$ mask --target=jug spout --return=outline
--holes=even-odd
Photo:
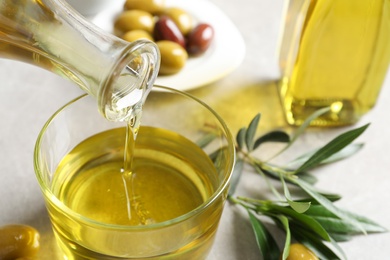
[[[0,57],[26,62],[60,75],[72,81],[89,94],[95,97],[100,111],[108,120],[115,121],[125,120],[133,113],[134,107],[141,107],[157,76],[160,60],[160,55],[157,47],[153,42],[142,40],[130,43],[120,39],[115,36],[96,27],[76,12],[65,2],[61,0],[20,0],[16,2],[12,0],[5,0],[0,3]]]

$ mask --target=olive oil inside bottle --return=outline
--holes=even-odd
[[[83,18],[70,10],[61,2],[53,0],[20,0],[16,1],[10,0],[2,0],[0,4],[0,57],[25,62],[47,70],[63,77],[78,85],[81,89],[96,99],[99,110],[105,118],[111,121],[123,121],[132,111],[133,105],[142,105],[157,75],[159,56],[157,48],[154,43],[142,40],[131,43],[122,40],[108,33],[98,29]]]
[[[309,7],[297,45],[288,43],[291,48],[291,53],[296,53],[295,63],[288,66],[280,83],[282,100],[286,114],[287,121],[293,125],[300,125],[315,111],[321,108],[330,107],[330,112],[312,121],[312,125],[327,126],[334,126],[354,123],[364,114],[374,106],[389,65],[390,59],[390,0],[364,0],[360,1],[350,0],[312,0]]]

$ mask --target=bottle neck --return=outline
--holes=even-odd
[[[106,118],[112,121],[122,121],[134,115],[137,111],[141,109],[143,104],[153,85],[158,73],[160,57],[158,50],[155,44],[149,41],[140,40],[130,44],[123,50],[122,55],[117,59],[108,76],[102,83],[101,87],[99,88],[98,99],[100,110]]]
[[[16,3],[12,0],[4,0],[0,6],[0,57],[24,61],[51,71],[64,77],[74,82],[86,92],[97,99],[99,110],[108,120],[115,121],[125,120],[136,107],[141,107],[158,73],[160,56],[155,44],[148,41],[140,41],[129,43],[118,38],[106,32],[87,21],[62,0],[21,0]]]

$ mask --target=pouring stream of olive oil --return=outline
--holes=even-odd
[[[136,49],[133,61],[119,75],[112,90],[107,92],[113,97],[113,107],[103,114],[113,119],[123,118],[124,112],[130,111],[127,127],[118,128],[99,133],[83,141],[61,160],[52,180],[53,192],[66,206],[83,216],[100,222],[121,225],[144,225],[173,219],[186,213],[201,205],[217,189],[218,183],[215,167],[203,150],[186,138],[168,130],[157,128],[140,126],[141,108],[149,91],[141,88],[134,92],[126,92],[128,88],[121,88],[125,84],[137,86],[139,82],[150,87],[149,81],[153,72],[157,71],[154,53],[149,47],[140,47]],[[26,0],[17,3],[7,0],[0,8],[0,56],[29,63],[49,70],[65,77],[80,85],[86,92],[97,98],[102,92],[98,83],[110,77],[108,68],[116,67],[111,62],[121,58],[128,45],[107,36],[84,35],[95,30],[76,31],[67,12],[61,9],[54,11],[50,9],[58,2]],[[52,217],[61,219],[62,215],[54,212]],[[106,53],[102,51],[106,46],[110,46]],[[133,64],[137,71],[131,70]],[[77,54],[73,50],[80,50]],[[107,107],[103,101],[103,108]]]

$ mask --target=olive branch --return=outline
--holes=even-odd
[[[326,108],[315,112],[291,135],[283,131],[275,130],[256,138],[256,133],[261,117],[258,113],[246,127],[241,128],[236,135],[236,148],[237,157],[232,176],[228,199],[231,203],[243,207],[248,214],[251,225],[253,229],[256,241],[263,259],[271,260],[276,259],[287,259],[292,241],[296,241],[304,245],[316,254],[321,259],[348,259],[338,243],[351,240],[354,235],[385,232],[386,229],[369,219],[336,206],[334,202],[342,198],[339,195],[321,191],[314,186],[317,180],[309,171],[313,170],[317,167],[344,159],[356,153],[364,146],[360,143],[351,143],[357,138],[368,128],[369,124],[360,127],[343,133],[316,150],[307,153],[300,156],[283,166],[272,164],[270,160],[264,161],[254,156],[253,152],[266,142],[277,142],[286,144],[271,160],[275,158],[289,148],[307,128],[312,120],[327,112],[330,109]],[[235,191],[242,175],[245,163],[250,166],[263,178],[274,195],[276,199],[272,200],[234,196]],[[265,219],[271,220],[278,227],[283,230],[285,235],[283,249],[279,248],[274,237],[264,223]],[[272,184],[271,179],[279,181],[282,187],[282,195]],[[213,134],[198,143],[203,146],[210,142]],[[306,194],[299,199],[294,199],[292,195],[297,194]],[[215,153],[209,157],[215,158]]]

